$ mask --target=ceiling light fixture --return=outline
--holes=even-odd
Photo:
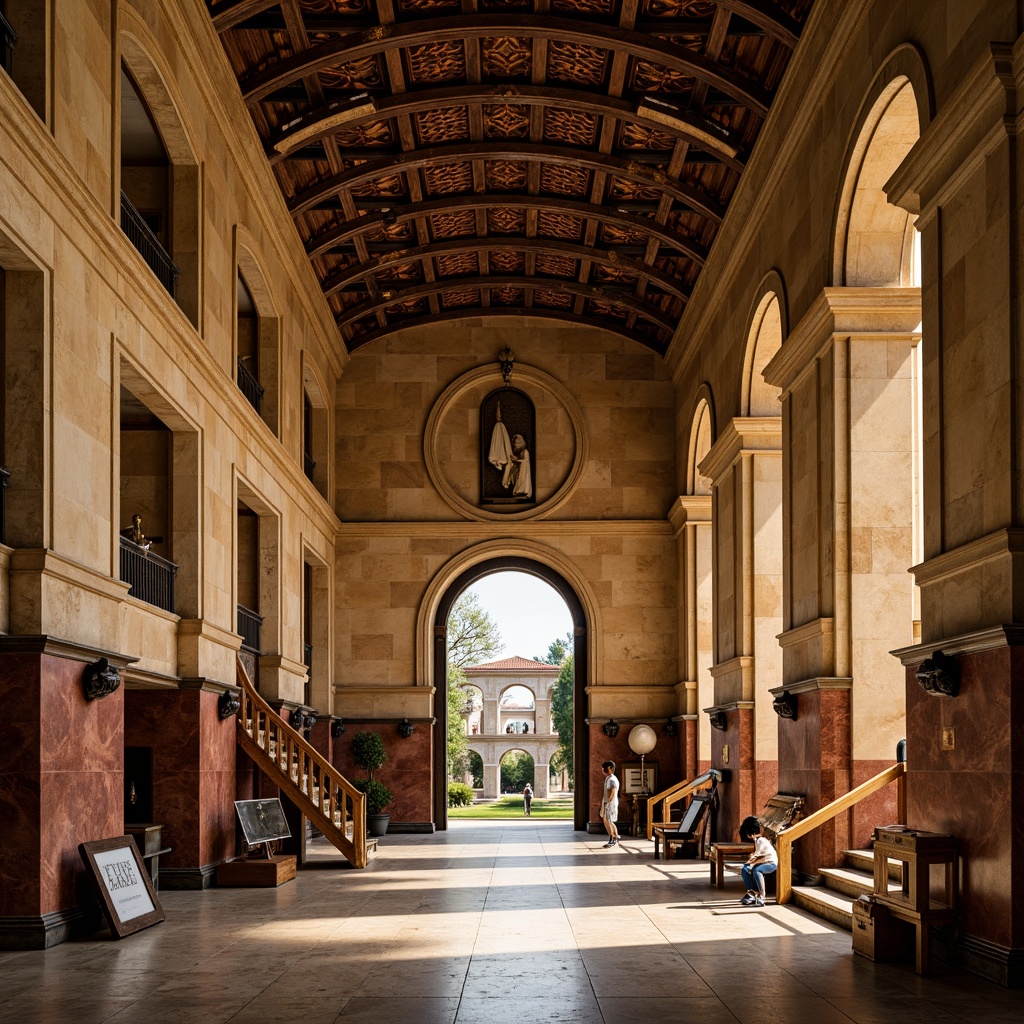
[[[273,146],[275,152],[282,153],[290,151],[312,137],[322,135],[333,129],[377,112],[376,104],[373,97],[367,92],[361,92],[353,95],[344,100],[334,101],[310,115],[294,119],[282,126],[283,137],[277,140]]]
[[[699,116],[693,112],[673,104],[651,96],[646,96],[638,103],[636,111],[637,116],[672,128],[699,142],[709,149],[732,158],[736,157],[739,148],[729,142],[727,130],[713,121]]]

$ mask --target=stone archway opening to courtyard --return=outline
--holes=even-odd
[[[447,747],[453,725],[449,716],[460,715],[468,749],[457,781],[471,782],[480,800],[498,800],[502,793],[502,765],[516,763],[519,775],[527,759],[530,763],[529,779],[535,796],[543,800],[555,792],[573,792],[574,824],[579,830],[587,827],[586,770],[574,780],[573,767],[587,762],[587,731],[584,724],[587,671],[587,628],[583,606],[570,584],[555,570],[522,558],[497,558],[470,569],[453,582],[440,603],[435,621],[435,638],[445,640],[442,662],[439,642],[435,650],[435,678],[458,687],[465,700],[436,700],[438,749],[436,753],[435,774],[445,785],[445,800],[437,788],[436,827],[447,827],[446,791],[451,768]],[[447,648],[452,642],[449,621],[457,602],[466,593],[476,594],[480,608],[488,614],[501,636],[500,655],[462,668],[463,683],[452,683]],[[534,617],[540,595],[554,603],[562,614]],[[521,794],[525,781],[513,790]]]

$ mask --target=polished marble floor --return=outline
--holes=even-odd
[[[1024,1021],[1024,996],[939,965],[934,977],[920,980],[907,965],[876,965],[851,953],[851,935],[790,907],[742,908],[738,879],[722,891],[709,887],[705,862],[654,862],[649,842],[627,838],[615,850],[602,848],[603,837],[574,833],[567,822],[456,822],[446,834],[386,837],[369,870],[348,869],[331,848],[316,844],[308,870],[276,890],[213,889],[202,893],[163,892],[166,922],[117,942],[103,933],[41,952],[0,953],[0,1021],[48,1024],[264,1024],[296,1020],[310,1024],[560,1024],[705,1024],[782,1022],[888,1024]]]

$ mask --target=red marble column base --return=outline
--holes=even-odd
[[[936,952],[978,973],[1012,987],[1024,986],[1024,888],[1018,883],[1024,871],[1024,647],[1006,646],[960,655],[961,682],[958,697],[931,697],[914,678],[915,664],[907,668],[908,825],[956,837],[960,859],[961,910],[955,935],[948,933]]]
[[[743,818],[758,811],[756,804],[756,766],[754,756],[754,709],[749,707],[723,708],[727,724],[725,730],[712,729],[711,743],[712,751],[711,765],[726,772],[727,781],[719,785],[720,803],[713,839],[717,841],[735,841],[738,835],[738,827]]]
[[[803,796],[805,816],[849,791],[851,787],[850,714],[850,690],[821,688],[797,693],[797,714],[795,719],[779,719],[779,792]],[[797,841],[794,847],[794,866],[798,872],[810,876],[816,875],[822,867],[838,866],[851,843],[849,815],[841,815]]]

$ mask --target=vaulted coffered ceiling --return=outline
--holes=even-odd
[[[812,5],[806,0],[209,0],[210,13],[303,244],[349,350],[408,326],[472,316],[530,315],[599,326],[664,353],[702,268]]]

